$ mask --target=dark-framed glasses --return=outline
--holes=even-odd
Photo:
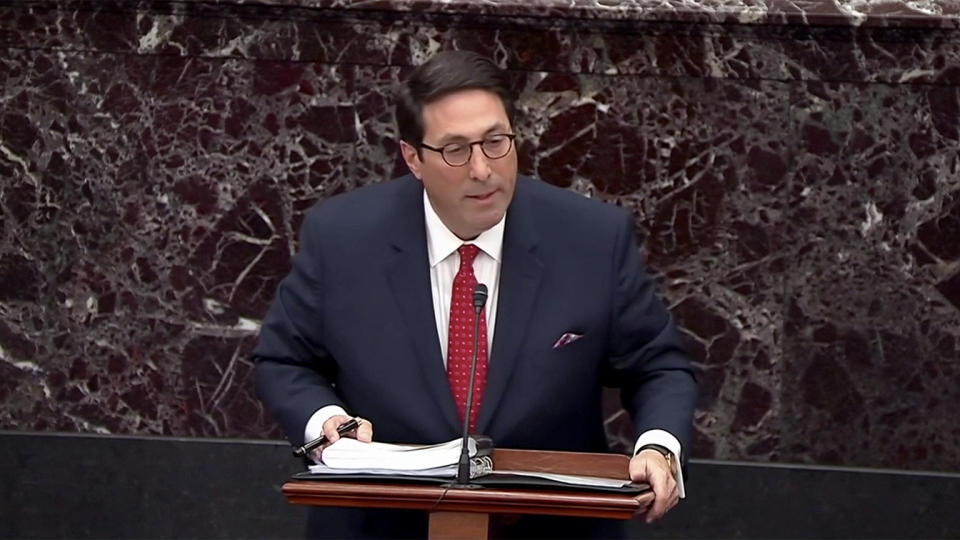
[[[458,167],[466,165],[472,157],[474,145],[479,145],[483,154],[490,159],[499,159],[507,155],[511,149],[516,134],[492,134],[481,140],[469,142],[459,142],[449,143],[440,147],[434,147],[421,142],[421,147],[440,153],[444,161],[452,167]]]

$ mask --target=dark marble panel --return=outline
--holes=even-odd
[[[266,442],[86,436],[28,435],[0,432],[0,538],[46,538],[95,539],[118,538],[303,538],[306,520],[306,508],[287,504],[279,488],[290,475],[302,469],[302,462],[291,457],[288,445]]]
[[[478,49],[510,68],[520,94],[523,168],[555,184],[632,208],[647,249],[648,261],[688,339],[702,382],[694,456],[958,470],[957,427],[947,419],[958,406],[960,339],[960,167],[957,163],[960,49],[951,2],[668,3],[574,3],[559,17],[557,2],[520,3],[283,1],[218,3],[99,1],[25,2],[0,6],[0,238],[0,428],[89,432],[261,437],[276,433],[252,394],[248,356],[263,312],[294,250],[301,214],[316,200],[394,175],[398,170],[388,91],[401,74],[442,46]],[[611,398],[609,430],[619,448],[631,445]]]
[[[638,232],[645,241],[648,263],[663,286],[663,294],[684,330],[699,373],[702,390],[694,455],[769,458],[778,434],[777,414],[782,361],[777,338],[782,322],[782,287],[785,271],[784,205],[789,154],[785,143],[767,135],[776,132],[789,116],[787,86],[774,82],[660,79],[637,77],[576,77],[554,74],[529,74],[520,104],[523,113],[521,154],[533,173],[548,181],[631,209],[636,217]],[[615,425],[623,448],[631,447],[629,429]]]
[[[867,463],[878,466],[937,468],[960,464],[960,427],[954,417],[960,401],[960,299],[953,284],[960,265],[960,243],[957,226],[960,213],[960,159],[957,152],[960,93],[957,88],[873,85],[864,86],[811,83],[795,90],[794,111],[797,133],[797,169],[789,194],[788,231],[790,254],[784,334],[784,426],[783,455],[821,463]]]
[[[960,25],[960,7],[948,0],[865,2],[854,0],[809,0],[788,2],[781,0],[619,0],[615,1],[595,0],[498,0],[481,2],[465,0],[263,0],[253,4],[258,10],[265,6],[293,7],[345,11],[411,13],[444,13],[474,16],[491,14],[517,18],[577,18],[592,21],[614,20],[634,22],[647,21],[713,22],[731,24],[767,24],[926,27],[943,27],[954,28]],[[60,5],[122,6],[131,4],[131,0],[58,0]],[[180,0],[173,9],[210,10],[203,0]],[[165,6],[170,4],[169,0],[156,0],[150,4]]]
[[[33,128],[42,135],[13,148],[31,167],[15,171],[15,188],[34,179],[53,212],[44,228],[33,211],[10,223],[11,259],[31,261],[47,279],[37,281],[34,302],[20,302],[6,330],[26,348],[12,349],[11,382],[39,382],[54,398],[45,401],[26,383],[10,389],[2,415],[10,425],[25,429],[220,435],[264,434],[266,426],[248,384],[250,348],[257,322],[287,266],[302,209],[318,198],[386,177],[388,119],[372,117],[356,132],[357,115],[383,110],[384,88],[368,88],[359,98],[351,81],[381,77],[375,72],[267,62],[194,60],[180,63],[161,57],[126,57],[121,78],[99,58],[64,54],[60,67],[21,57],[18,63],[48,68],[31,76],[59,90],[38,94],[21,82],[25,110],[55,109],[63,112]],[[696,455],[764,455],[771,450],[759,442],[776,436],[757,426],[774,404],[779,276],[783,275],[778,235],[786,157],[784,145],[763,138],[787,117],[786,91],[781,84],[564,76],[536,72],[519,79],[523,167],[553,183],[633,208],[647,242],[651,266],[667,287],[665,293],[687,332],[704,381],[702,432]],[[734,426],[760,430],[735,443],[723,435]],[[759,390],[758,401],[738,406],[740,393]],[[26,229],[37,231],[28,245],[13,232]],[[79,87],[69,79],[71,70],[89,74]],[[59,176],[50,173],[49,161],[63,162]],[[226,95],[213,90],[218,83],[234,89]],[[668,104],[655,105],[662,95],[673,96]],[[739,120],[716,130],[731,115]],[[61,145],[74,139],[69,153]]]
[[[269,431],[249,385],[249,354],[262,315],[288,265],[301,212],[319,198],[390,176],[392,142],[381,90],[364,82],[392,74],[303,64],[170,58],[161,56],[58,55],[55,61],[37,51],[15,51],[0,61],[11,68],[6,79],[10,106],[0,116],[5,155],[0,201],[4,214],[0,275],[5,276],[3,334],[5,382],[0,391],[2,424],[26,429],[221,435],[255,434]],[[362,124],[356,111],[365,110]]]
[[[854,539],[956,538],[960,529],[960,514],[954,510],[960,503],[960,477],[953,475],[914,474],[862,469],[785,467],[718,462],[697,462],[691,472],[691,485],[694,491],[657,524],[637,528],[634,538],[713,538]]]
[[[112,10],[96,4],[74,11],[55,9],[55,4],[27,9],[1,8],[0,14],[8,23],[0,26],[0,43],[18,47],[147,55],[198,56],[348,64],[412,66],[441,46],[473,49],[493,57],[512,70],[587,73],[609,76],[628,75],[791,80],[837,80],[870,82],[960,84],[960,45],[951,29],[789,25],[735,25],[603,20],[574,16],[540,18],[511,16],[478,3],[479,14],[463,14],[448,2],[431,9],[388,11],[381,10],[235,4],[212,7],[206,3],[121,3]]]
[[[279,486],[301,465],[290,457],[288,446],[264,442],[189,439],[11,434],[0,432],[0,538],[302,538],[306,518],[304,508],[286,504]],[[650,526],[635,518],[627,526],[630,538],[954,538],[960,530],[960,478],[956,475],[909,474],[847,469],[763,466],[694,460],[690,465],[689,495],[660,522]],[[62,458],[69,453],[69,465]]]

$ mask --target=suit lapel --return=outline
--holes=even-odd
[[[524,181],[535,181],[518,178],[516,191],[508,213],[504,233],[502,262],[500,274],[498,308],[487,384],[477,422],[477,432],[484,433],[492,420],[506,390],[517,362],[538,292],[543,270],[543,265],[537,253],[538,238],[534,222],[533,205],[528,202],[523,185]]]
[[[461,429],[456,405],[452,396],[442,359],[433,307],[422,199],[422,189],[418,181],[411,178],[395,180],[409,183],[401,188],[398,204],[394,207],[397,211],[396,227],[392,230],[390,240],[392,252],[388,258],[385,270],[394,298],[408,328],[408,334],[413,343],[414,361],[424,377],[428,391],[443,419],[453,433],[459,433]]]

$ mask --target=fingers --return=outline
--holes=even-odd
[[[651,475],[650,484],[655,496],[652,504],[648,509],[645,516],[645,523],[651,523],[660,519],[679,502],[679,496],[675,481],[669,474],[669,472],[657,472]]]
[[[653,502],[645,510],[645,522],[651,523],[661,518],[679,502],[679,494],[675,480],[670,472],[669,465],[663,455],[655,451],[642,451],[630,461],[630,474],[633,481],[649,483],[654,494]],[[644,509],[641,509],[640,513],[644,513]]]
[[[373,424],[369,421],[362,418],[358,418],[359,424],[358,428],[355,431],[355,435],[358,440],[364,442],[372,442],[373,438]]]
[[[326,420],[322,427],[324,435],[326,436],[329,444],[335,442],[342,437],[337,431],[339,427],[353,419],[353,417],[342,415],[335,415]],[[357,419],[359,424],[357,428],[344,434],[344,436],[352,437],[363,442],[371,442],[373,435],[373,427],[370,421],[358,417]]]
[[[318,463],[322,461],[322,455],[323,449],[332,444],[344,436],[351,437],[363,442],[372,442],[373,430],[372,423],[364,419],[357,417],[358,423],[358,427],[342,435],[338,432],[338,428],[342,425],[354,419],[353,417],[342,415],[334,415],[327,419],[323,424],[321,428],[323,433],[327,440],[322,446],[318,447],[311,451],[310,457],[313,461]]]
[[[637,496],[636,499],[639,503],[640,506],[636,512],[639,515],[643,515],[647,513],[652,505],[653,499],[646,497],[646,493]]]
[[[337,431],[339,427],[352,419],[351,417],[343,415],[334,415],[325,421],[322,427],[323,433],[327,439],[327,445],[331,444],[341,438],[340,434]]]

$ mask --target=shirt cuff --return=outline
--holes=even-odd
[[[677,464],[675,481],[676,481],[680,499],[685,498],[685,492],[682,468],[680,465],[681,445],[677,438],[667,431],[658,429],[649,430],[641,434],[636,443],[634,449],[634,455],[638,452],[641,447],[650,444],[654,444],[662,446],[666,448],[672,453]]]
[[[340,415],[348,416],[343,408],[337,405],[328,405],[317,410],[309,419],[305,428],[305,436],[304,441],[308,442],[320,437],[323,433],[322,426],[331,416]]]

